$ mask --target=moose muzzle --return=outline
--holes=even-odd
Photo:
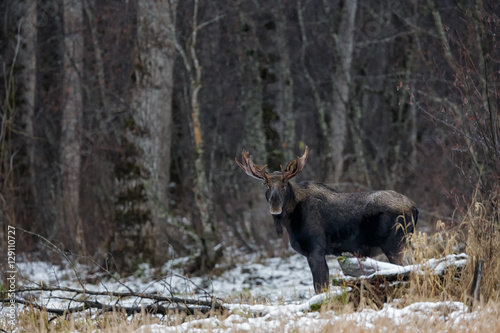
[[[273,189],[269,198],[270,209],[270,213],[274,215],[280,215],[282,212],[283,201],[279,192],[276,188],[274,189]]]

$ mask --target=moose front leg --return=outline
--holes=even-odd
[[[313,278],[315,293],[319,294],[323,292],[328,289],[329,283],[329,270],[325,258],[325,254],[311,253],[307,258],[308,262]]]

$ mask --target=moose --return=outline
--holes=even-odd
[[[401,265],[404,247],[408,237],[414,230],[418,217],[418,210],[412,200],[401,194],[390,190],[349,193],[341,193],[324,184],[307,181],[296,183],[289,181],[304,168],[310,149],[306,146],[303,156],[289,162],[286,167],[280,166],[281,170],[270,173],[265,172],[267,165],[261,166],[254,164],[248,151],[242,150],[242,161],[235,160],[247,175],[263,182],[266,188],[265,194],[278,236],[282,235],[283,227],[287,230],[291,248],[306,257],[313,277],[314,289],[317,294],[329,287],[329,271],[324,255],[340,255],[344,252],[349,252],[359,256],[375,256],[383,252],[391,263]]]

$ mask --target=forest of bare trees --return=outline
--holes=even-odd
[[[478,198],[498,223],[500,184],[500,3],[495,0],[415,0],[411,1],[319,0],[128,0],[20,0],[0,2],[0,240],[9,225],[28,231],[19,236],[18,251],[34,256],[43,255],[46,240],[71,254],[91,257],[116,272],[131,272],[143,261],[157,266],[174,257],[191,255],[193,259],[185,272],[210,271],[220,259],[223,247],[236,246],[251,251],[276,251],[277,240],[261,186],[244,175],[233,160],[245,147],[258,163],[273,171],[303,152],[306,143],[310,150],[309,161],[298,180],[324,181],[340,191],[393,189],[414,199],[421,212],[420,229],[431,232],[439,219],[449,228],[457,228],[472,197]]]

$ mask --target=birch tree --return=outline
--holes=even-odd
[[[193,152],[194,154],[194,207],[195,213],[191,216],[198,216],[201,224],[201,235],[196,236],[194,240],[200,250],[200,254],[198,258],[197,269],[206,270],[212,269],[215,265],[217,261],[217,249],[216,226],[213,197],[213,185],[205,167],[204,158],[206,146],[205,141],[205,134],[207,130],[202,124],[201,115],[200,92],[203,86],[202,81],[202,68],[198,54],[198,35],[201,30],[208,25],[220,19],[220,15],[212,19],[202,22],[198,22],[199,0],[194,0],[193,5],[193,14],[191,20],[191,32],[184,45],[175,37],[175,47],[180,56],[186,72],[188,80],[188,91],[189,109],[187,117],[189,125]],[[175,24],[171,24],[173,35],[175,36]]]

